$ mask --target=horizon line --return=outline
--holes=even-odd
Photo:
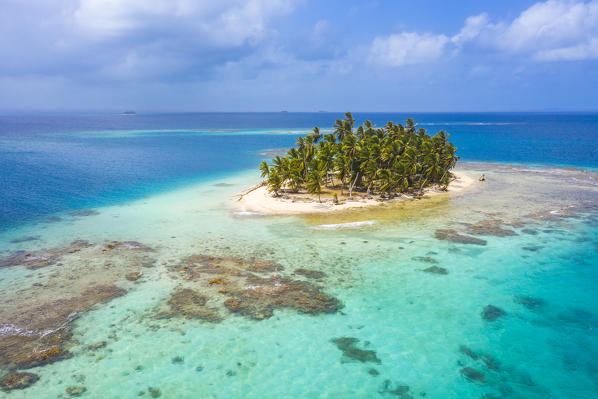
[[[356,113],[385,114],[423,114],[427,113],[434,114],[463,114],[496,113],[598,113],[598,109],[568,109],[506,110],[475,110],[471,111],[461,110],[442,111],[436,110],[425,111],[419,110],[395,110],[391,111],[387,110],[381,111],[357,110],[344,111],[332,110],[302,111],[280,110],[252,111],[230,111],[222,110],[218,111],[208,110],[179,110],[141,109],[137,110],[131,109],[70,109],[67,108],[63,109],[0,109],[0,114],[7,113],[61,113],[65,112],[80,113],[99,113],[122,114],[127,111],[135,112],[131,116],[139,114],[156,114],[160,113],[175,114],[257,114],[261,113],[266,114],[316,114],[320,113],[343,114],[347,112]]]

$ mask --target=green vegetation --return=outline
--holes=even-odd
[[[347,189],[350,199],[354,192],[364,192],[370,194],[378,194],[389,199],[399,193],[408,192],[421,195],[425,187],[435,184],[445,189],[451,180],[450,171],[457,162],[456,149],[448,140],[448,133],[442,130],[432,137],[422,128],[418,129],[412,118],[408,119],[404,125],[388,122],[383,128],[377,128],[369,121],[354,129],[355,121],[350,113],[346,113],[344,120],[336,120],[333,133],[322,135],[318,127],[313,128],[313,133],[298,138],[295,147],[289,150],[286,157],[276,156],[271,162],[261,161],[260,170],[270,191],[277,195],[282,191],[297,192],[304,189],[320,198],[323,187],[340,188],[341,194]]]

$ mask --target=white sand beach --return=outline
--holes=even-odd
[[[415,196],[404,194],[389,200],[381,200],[372,196],[366,196],[361,193],[355,193],[352,200],[343,199],[336,205],[331,198],[322,199],[321,204],[317,199],[317,197],[303,193],[282,195],[277,197],[270,193],[266,186],[254,186],[232,197],[231,202],[233,209],[237,212],[250,214],[281,215],[336,212],[355,208],[372,207],[398,201],[412,200]],[[475,184],[477,179],[463,172],[452,172],[454,179],[449,185],[446,191],[433,187],[425,188],[423,200],[427,197],[439,195],[449,195],[463,191]]]

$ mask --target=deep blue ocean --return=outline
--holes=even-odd
[[[336,119],[344,117],[342,113],[197,113],[120,115],[116,113],[30,113],[0,114],[0,229],[42,218],[46,215],[67,210],[122,202],[199,180],[208,176],[251,168],[264,157],[260,154],[263,150],[290,147],[302,132],[317,126],[323,129],[330,128]],[[400,123],[411,116],[432,134],[442,129],[449,132],[462,160],[568,166],[590,168],[598,168],[598,113],[353,113],[358,123],[368,119],[381,126],[390,120]]]

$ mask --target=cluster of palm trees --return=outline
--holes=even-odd
[[[320,198],[323,187],[340,188],[342,194],[345,189],[351,198],[355,191],[377,194],[387,198],[392,197],[399,193],[410,192],[421,195],[425,186],[436,185],[446,189],[451,179],[450,171],[457,162],[456,149],[448,140],[448,133],[442,130],[432,137],[422,128],[418,128],[412,119],[408,119],[404,125],[388,122],[383,128],[376,128],[369,120],[355,129],[355,121],[351,113],[346,113],[344,119],[335,121],[333,133],[321,134],[317,126],[306,137],[299,137],[294,148],[290,149],[286,156],[276,156],[269,164],[263,160],[260,166],[261,174],[270,190],[277,196],[283,191],[298,192],[304,189]]]

